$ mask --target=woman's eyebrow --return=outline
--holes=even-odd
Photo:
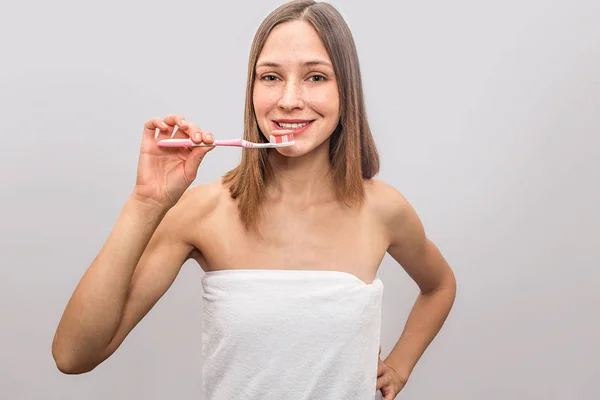
[[[323,65],[332,68],[332,64],[324,60],[320,60],[316,59],[318,60],[312,60],[306,61],[301,64],[303,66],[312,66]],[[256,67],[270,67],[277,68],[281,67],[281,65],[275,62],[269,61],[261,61],[257,63]]]

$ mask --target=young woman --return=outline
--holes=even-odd
[[[145,122],[135,186],[106,242],[73,293],[57,329],[52,349],[58,368],[66,374],[89,372],[113,354],[131,331],[169,288],[186,260],[195,259],[205,272],[203,282],[205,307],[203,341],[205,400],[232,398],[255,399],[368,399],[379,389],[387,400],[394,399],[407,381],[417,361],[443,325],[455,298],[455,280],[451,269],[434,244],[426,236],[416,212],[396,189],[375,178],[380,164],[365,112],[358,58],[351,33],[340,14],[330,5],[307,0],[287,2],[269,15],[256,32],[249,61],[244,139],[266,142],[273,131],[285,128],[294,130],[295,145],[274,149],[244,149],[240,165],[217,181],[190,188],[204,156],[215,147],[171,148],[158,147],[157,139],[188,136],[195,142],[213,144],[213,136],[179,114]],[[386,251],[406,270],[421,290],[401,337],[385,361],[380,359],[379,337],[382,285],[376,274]]]

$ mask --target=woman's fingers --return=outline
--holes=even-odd
[[[390,377],[385,374],[377,378],[376,389],[382,389],[390,383]]]
[[[169,130],[169,126],[160,118],[153,118],[145,122],[143,136],[148,139],[154,139],[156,136],[156,130],[159,129],[159,133],[162,132],[166,132]]]
[[[377,371],[377,375],[378,377],[385,372],[385,367],[384,363],[380,360],[379,359]]]
[[[201,143],[210,144],[214,143],[214,136],[209,132],[203,132],[198,125],[185,120],[184,116],[180,114],[170,114],[163,119],[155,118],[147,121],[144,126],[144,133],[145,137],[154,139],[156,136],[156,130],[159,129],[158,139],[177,138],[190,138],[194,143],[199,144]],[[206,152],[204,151],[201,152],[197,151],[192,155],[195,160],[191,163],[198,165]]]
[[[184,124],[179,126],[178,134],[179,132],[183,132],[178,135],[176,132],[175,137],[189,137],[193,142],[198,144],[201,143],[212,144],[215,140],[210,132],[205,132],[200,129],[197,125],[186,121],[184,121]]]
[[[177,126],[177,130],[172,137],[177,138],[190,138],[193,142],[198,144],[201,143],[212,144],[214,141],[214,137],[210,132],[206,132],[202,131],[200,127],[195,124],[185,120],[181,115],[175,114],[177,115],[171,115],[165,118],[165,122],[172,124],[173,127]]]
[[[163,119],[165,123],[173,128],[177,126],[179,126],[183,123],[185,123],[185,119],[183,115],[177,114],[170,114]]]
[[[202,131],[197,125],[184,120],[180,126],[179,124],[178,130],[173,137],[191,138],[194,143],[201,143],[201,137]]]
[[[202,132],[201,141],[206,144],[213,144],[215,140],[214,137],[214,135],[210,132]]]

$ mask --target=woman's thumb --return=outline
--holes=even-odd
[[[200,165],[206,154],[214,148],[214,146],[206,147],[200,147],[200,146],[192,149],[185,163],[186,175],[195,178]]]

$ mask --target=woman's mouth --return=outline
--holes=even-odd
[[[312,124],[314,120],[310,121],[295,122],[288,122],[272,121],[275,129],[288,129],[293,131],[294,137],[300,134],[308,129]]]

